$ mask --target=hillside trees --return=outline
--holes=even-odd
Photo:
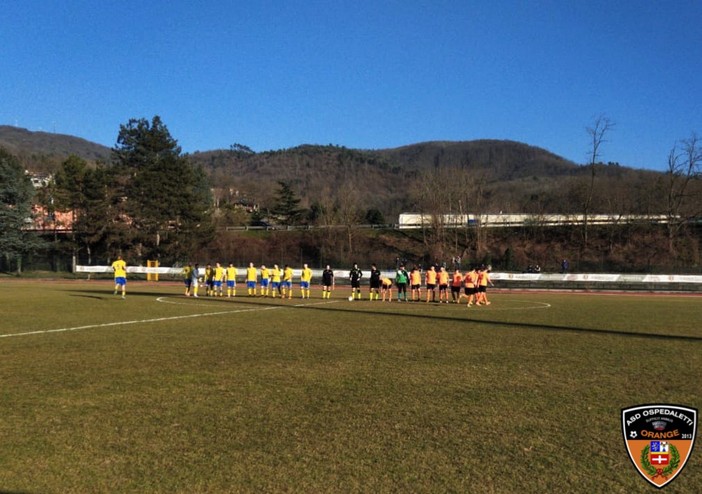
[[[41,242],[35,234],[28,232],[24,228],[31,217],[34,191],[30,178],[25,174],[24,169],[16,158],[0,147],[0,249],[8,266],[14,265],[19,274],[22,269],[22,255],[32,251],[41,246]]]
[[[359,226],[363,219],[364,212],[359,187],[355,181],[349,179],[337,190],[333,190],[329,185],[320,188],[319,199],[312,204],[310,217],[319,229],[317,241],[319,245],[321,257],[325,259],[332,258],[347,259],[351,256],[356,255],[356,240],[359,233]]]
[[[193,167],[158,116],[150,121],[143,119],[133,119],[121,126],[113,156],[112,166],[89,167],[85,161],[76,157],[69,157],[57,172],[55,180],[55,197],[61,208],[74,212],[74,246],[82,246],[86,251],[90,263],[95,252],[103,253],[109,258],[121,253],[140,259],[148,258],[171,262],[184,256],[211,238],[213,232],[209,214],[211,199],[209,183],[202,167]]]
[[[281,220],[279,221],[284,225],[294,225],[299,224],[304,214],[305,210],[299,207],[301,201],[294,192],[290,183],[285,181],[278,181],[279,189],[277,196],[276,203],[270,212]]]
[[[668,156],[667,167],[663,181],[664,193],[664,205],[667,218],[668,247],[671,254],[676,252],[676,240],[680,233],[690,220],[697,219],[702,215],[702,188],[700,182],[702,175],[702,143],[697,135],[693,133],[690,138],[684,140],[679,144],[674,145]]]
[[[360,186],[353,180],[347,180],[344,186],[336,192],[335,209],[336,217],[339,225],[343,225],[345,236],[347,252],[348,257],[354,256],[356,252],[355,248],[358,231],[358,226],[361,222],[363,213]]]
[[[123,211],[121,217],[135,232],[135,255],[140,258],[174,260],[187,255],[195,246],[210,239],[213,233],[210,220],[211,198],[210,189],[203,170],[192,165],[159,117],[155,115],[150,122],[145,119],[131,119],[126,125],[121,125],[116,145],[113,150],[114,184],[120,199],[112,204]]]
[[[418,212],[429,219],[429,224],[422,227],[422,238],[426,251],[425,256],[429,262],[459,255],[463,258],[470,247],[476,257],[483,256],[487,251],[487,229],[481,226],[459,229],[447,229],[445,225],[446,215],[466,215],[471,214],[479,217],[486,211],[489,194],[487,190],[487,173],[484,168],[450,167],[443,167],[422,173],[410,186],[409,193]]]
[[[106,254],[113,251],[121,251],[124,245],[129,245],[135,234],[129,227],[122,212],[123,198],[116,193],[114,171],[101,164],[91,168],[85,160],[76,156],[69,156],[56,172],[52,186],[52,193],[57,209],[71,212],[73,224],[72,237],[72,264],[75,268],[77,254],[81,251],[85,252],[88,264],[92,264],[93,254]]]
[[[71,237],[72,261],[72,270],[75,272],[77,248],[77,238],[82,238],[85,236],[79,234],[77,219],[77,215],[84,216],[86,210],[85,179],[87,172],[87,162],[83,159],[74,155],[70,155],[63,163],[55,175],[51,186],[53,199],[57,208],[70,211],[71,215],[72,230]],[[85,222],[81,222],[81,226],[87,226]]]

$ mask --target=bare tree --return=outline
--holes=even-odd
[[[592,126],[586,128],[590,140],[589,161],[588,165],[590,169],[589,181],[583,204],[583,238],[584,246],[588,245],[588,217],[591,212],[595,188],[595,183],[597,164],[601,156],[601,147],[607,141],[606,137],[610,130],[612,130],[615,124],[605,115],[601,114],[595,118]]]
[[[312,210],[315,215],[315,223],[320,229],[318,233],[321,257],[325,262],[334,257],[342,258],[343,242],[339,240],[339,232],[336,227],[339,221],[337,208],[335,204],[334,192],[327,184],[320,189],[319,199],[312,205]]]
[[[702,201],[700,201],[700,187],[695,183],[702,173],[702,144],[697,135],[693,133],[691,137],[674,145],[668,155],[667,168],[665,175],[666,196],[665,201],[667,221],[668,247],[671,254],[675,253],[675,240],[689,220],[699,217],[702,213]]]
[[[465,258],[467,246],[472,246],[477,257],[487,252],[487,228],[479,222],[486,210],[486,194],[487,177],[485,172],[473,170],[463,167],[444,167],[424,172],[412,184],[409,191],[418,213],[422,215],[422,239],[425,246],[425,255],[432,260],[444,260],[449,256],[459,255]],[[462,228],[458,228],[458,224],[467,220],[469,214],[479,221],[476,227],[466,225]],[[459,235],[464,235],[463,239],[459,241]]]
[[[481,257],[487,253],[488,234],[489,230],[485,224],[481,221],[485,215],[487,208],[487,187],[488,179],[486,171],[462,169],[456,175],[454,181],[460,191],[458,203],[458,211],[462,214],[472,215],[476,221],[475,226],[466,227],[464,231],[466,235],[465,240],[465,244],[470,245],[473,239],[469,236],[474,233],[474,248],[476,257]],[[461,257],[465,257],[466,253],[465,250],[460,253]]]
[[[349,257],[354,254],[354,242],[358,233],[358,227],[361,223],[363,215],[362,200],[360,192],[360,188],[353,179],[348,179],[336,193],[335,209],[337,221],[343,226],[346,236],[346,256]]]
[[[410,193],[422,218],[422,237],[425,249],[424,256],[433,261],[445,258],[449,241],[447,235],[447,220],[454,214],[458,212],[459,192],[455,178],[455,170],[451,168],[437,168],[421,173],[410,187]]]

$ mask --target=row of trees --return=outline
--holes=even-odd
[[[261,207],[258,218],[277,223],[345,227],[343,240],[338,228],[327,236],[337,250],[354,251],[354,227],[360,223],[374,223],[380,218],[393,222],[398,211],[422,213],[436,219],[422,237],[429,256],[455,250],[467,245],[472,250],[483,253],[488,246],[487,230],[475,229],[459,232],[444,228],[440,220],[447,214],[483,213],[580,214],[585,220],[572,239],[581,251],[594,248],[590,241],[591,214],[663,215],[669,218],[664,228],[670,255],[686,250],[690,242],[690,225],[700,218],[702,199],[700,143],[695,134],[674,144],[665,173],[632,169],[602,161],[606,145],[616,126],[606,115],[599,115],[587,128],[587,162],[582,166],[563,165],[563,161],[519,144],[486,146],[482,154],[470,151],[469,146],[446,146],[446,152],[454,154],[444,160],[441,145],[412,146],[408,156],[394,158],[392,153],[382,154],[389,159],[386,167],[393,172],[379,177],[373,174],[379,169],[368,164],[371,155],[353,154],[348,158],[336,148],[303,147],[286,156],[287,161],[273,159],[269,153],[240,152],[241,145],[231,146],[238,158],[226,166],[222,156],[210,157],[217,160],[211,171],[219,190],[245,190]],[[295,190],[303,192],[301,205],[295,215],[279,214],[278,205]],[[285,179],[277,197],[271,184],[271,168]],[[256,188],[248,174],[261,172],[260,188]],[[428,163],[434,157],[434,166]]]
[[[72,242],[61,244],[72,250],[74,262],[77,255],[82,254],[90,263],[95,256],[109,260],[119,254],[136,260],[153,259],[171,262],[191,252],[212,237],[214,231],[211,220],[212,204],[209,181],[202,168],[193,166],[157,115],[152,120],[132,119],[127,124],[121,125],[110,163],[93,165],[74,155],[62,163],[49,185],[39,190],[36,199],[31,183],[16,159],[4,151],[0,152],[0,186],[3,194],[0,215],[2,250],[8,258],[19,258],[36,247],[38,240],[26,230],[33,200],[41,204],[50,216],[59,211],[70,211],[73,216]]]
[[[150,119],[133,119],[121,126],[109,163],[93,164],[74,156],[63,162],[49,186],[39,190],[39,197],[32,199],[33,188],[18,161],[5,151],[0,151],[0,245],[6,259],[19,259],[28,252],[36,251],[39,241],[24,229],[32,201],[42,203],[50,215],[55,211],[70,211],[73,216],[72,241],[62,243],[75,257],[80,255],[88,262],[98,259],[109,259],[120,253],[134,260],[159,259],[165,264],[189,257],[214,237],[217,224],[227,224],[228,219],[215,207],[210,180],[202,167],[193,164],[192,157],[185,155],[160,118]],[[611,193],[598,178],[608,166],[600,163],[601,149],[614,125],[605,117],[599,117],[587,130],[591,140],[589,173],[574,177],[564,186],[556,187],[551,194],[534,193],[532,202],[519,210],[531,213],[588,213],[606,200],[608,210],[629,214],[636,210],[650,214],[664,214],[668,216],[667,231],[670,253],[674,254],[691,218],[699,218],[702,213],[700,174],[702,166],[702,146],[695,135],[676,144],[668,157],[668,168],[665,174],[651,174],[651,182],[643,185],[624,184],[631,189],[622,194]],[[435,222],[421,232],[426,258],[441,259],[469,251],[478,258],[489,250],[488,230],[483,229],[448,229],[442,223],[443,215],[497,212],[495,204],[503,204],[506,210],[510,209],[510,197],[496,188],[489,167],[470,167],[454,165],[418,172],[401,183],[403,199],[410,210],[431,216]],[[266,220],[285,225],[312,224],[323,227],[318,240],[323,257],[332,252],[340,258],[354,256],[358,248],[359,223],[384,223],[383,213],[367,200],[364,191],[370,184],[350,173],[341,187],[324,186],[319,190],[310,191],[301,199],[291,181],[278,180],[278,193],[251,216],[244,215],[243,221]],[[582,249],[588,248],[588,225],[586,220],[578,240]],[[244,145],[232,145],[232,152],[248,155],[253,152]],[[645,206],[639,197],[654,198]]]
[[[37,237],[26,230],[31,214],[34,195],[34,189],[30,179],[15,156],[0,148],[0,250],[7,265],[15,265],[19,271],[22,267],[22,259],[25,254],[41,247],[42,243]]]

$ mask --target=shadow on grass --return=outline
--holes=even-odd
[[[269,307],[287,307],[292,309],[316,311],[327,311],[353,313],[360,313],[373,315],[394,316],[431,320],[442,320],[466,323],[478,323],[493,326],[499,328],[519,328],[561,332],[571,332],[587,334],[623,336],[659,340],[688,341],[698,342],[702,341],[702,337],[689,335],[676,335],[607,329],[588,328],[559,325],[551,325],[520,322],[507,322],[466,317],[452,317],[447,315],[425,314],[415,314],[392,310],[395,307],[409,307],[413,305],[398,304],[392,305],[381,305],[391,310],[358,310],[336,306],[330,307],[324,305],[324,299],[310,299],[304,302],[311,305],[299,305],[302,299],[298,298],[289,299],[256,297],[250,297],[246,295],[239,295],[234,298],[201,296],[197,299],[170,292],[133,292],[126,297],[142,297],[146,298],[159,297],[165,297],[214,303]],[[90,291],[91,295],[85,295],[86,291],[82,290],[68,290],[75,292],[83,293],[83,297],[104,299]],[[344,303],[345,299],[334,298],[326,301]],[[372,303],[383,304],[379,301]]]
[[[72,295],[70,296],[76,297],[92,299],[101,300],[106,300],[111,297],[105,296],[88,295],[84,294],[75,294],[77,295]],[[1,490],[0,494],[4,494]]]

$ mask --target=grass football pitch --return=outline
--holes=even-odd
[[[491,292],[491,306],[477,308],[448,304],[348,301],[349,289],[337,288],[331,300],[323,300],[317,286],[309,300],[249,298],[240,285],[236,298],[185,298],[178,284],[130,282],[126,300],[113,295],[110,281],[53,282],[4,280],[0,285],[0,493],[67,493],[372,492],[648,492],[653,489],[630,464],[622,436],[621,409],[643,403],[670,403],[702,408],[702,300],[701,296]],[[698,445],[683,472],[665,490],[697,494],[702,489],[702,454]]]

